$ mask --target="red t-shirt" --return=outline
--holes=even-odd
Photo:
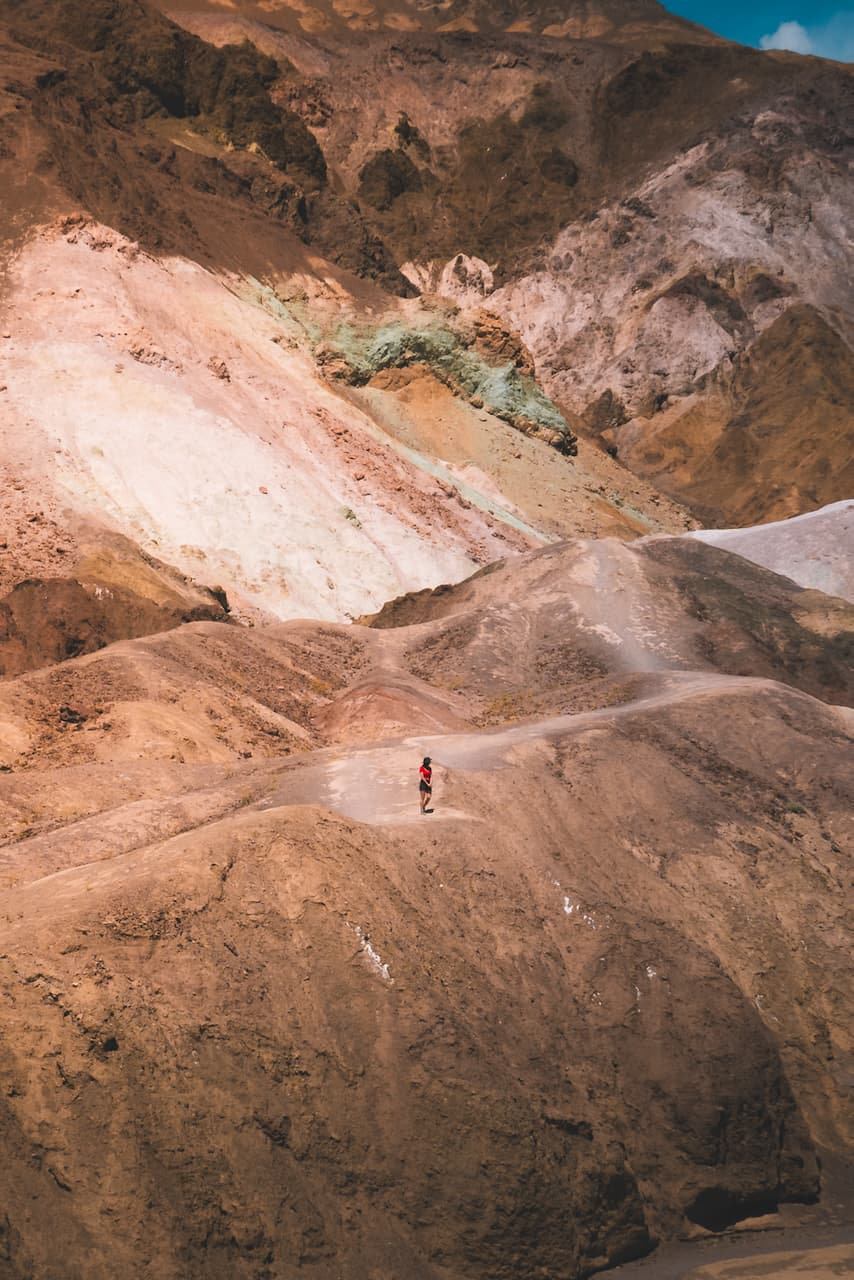
[[[432,773],[432,769],[422,765],[419,770],[421,779],[429,785],[431,785]]]

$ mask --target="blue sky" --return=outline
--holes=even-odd
[[[827,3],[821,0],[721,0],[663,0],[664,5],[673,12],[697,22],[728,38],[759,47],[779,47],[854,62],[854,8],[844,8],[845,0]]]

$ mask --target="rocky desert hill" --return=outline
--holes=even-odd
[[[6,242],[19,251],[5,284],[9,340],[26,333],[30,361],[42,326],[70,334],[87,387],[110,378],[90,399],[109,420],[120,371],[150,418],[156,381],[162,409],[215,413],[220,433],[265,419],[262,443],[275,449],[282,428],[275,397],[260,388],[249,402],[243,369],[230,376],[230,332],[252,328],[256,384],[268,368],[288,378],[290,402],[311,399],[309,431],[344,398],[387,438],[452,464],[435,421],[466,404],[475,416],[450,432],[498,442],[502,422],[578,455],[547,528],[554,535],[651,532],[679,527],[676,511],[649,509],[663,490],[706,523],[732,525],[794,515],[851,496],[851,69],[840,64],[736,47],[669,16],[655,3],[574,4],[555,13],[546,6],[342,7],[198,3],[169,11],[178,24],[137,3],[6,0],[1,174]],[[17,368],[23,395],[6,379],[13,424],[35,394],[65,403],[80,391],[49,376],[54,354],[43,344],[38,378],[26,361]],[[210,527],[161,539],[149,520],[141,545],[191,577],[199,566],[181,547],[207,552]],[[513,461],[498,487],[537,529],[541,479]],[[486,532],[453,533],[438,578],[491,557]],[[106,477],[78,476],[74,504],[112,518]],[[478,467],[473,488],[488,502],[498,447],[472,459],[469,445],[461,459]],[[369,606],[415,582],[404,567],[385,564]],[[118,503],[120,531],[137,541],[146,522]],[[360,517],[356,492],[338,488],[331,503]],[[157,304],[151,296],[181,296],[189,316]],[[203,571],[229,588],[228,565],[214,562]],[[47,278],[75,279],[70,290],[50,290]],[[34,404],[38,423],[53,417],[48,404]],[[321,554],[317,578],[337,577]],[[611,468],[607,448],[629,467]],[[339,619],[349,605],[327,601]]]
[[[2,0],[0,19],[0,991],[0,1276],[15,1280],[297,1280],[574,1280],[640,1259],[647,1280],[684,1274],[714,1254],[656,1263],[669,1241],[740,1245],[744,1225],[774,1232],[757,1267],[838,1275],[854,1235],[851,1115],[852,601],[850,68],[736,47],[644,0],[257,3]],[[436,769],[432,813],[418,813],[417,765],[429,753]]]
[[[298,622],[251,629],[204,621],[7,680],[0,688],[4,907],[4,1271],[11,1276],[303,1276],[576,1276],[647,1253],[660,1238],[711,1232],[829,1194],[823,1169],[848,1160],[851,1139],[844,1101],[850,1069],[851,983],[847,905],[851,828],[850,711],[851,608],[692,539],[566,543],[508,561],[454,588],[395,601],[368,628]],[[438,770],[433,814],[419,816],[411,774],[425,752]]]
[[[851,246],[852,72],[847,66],[733,46],[664,13],[657,3],[562,5],[561,18],[544,5],[452,6],[389,9],[367,3],[351,10],[253,4],[170,6],[176,20],[218,42],[245,38],[292,64],[274,92],[307,123],[323,147],[330,177],[353,198],[409,281],[467,308],[487,306],[524,338],[544,386],[575,425],[616,448],[628,464],[709,520],[743,524],[787,516],[851,495]]]

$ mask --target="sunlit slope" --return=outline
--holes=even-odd
[[[851,609],[701,542],[669,539],[549,546],[450,589],[400,599],[371,628],[300,622],[248,628],[203,621],[0,684],[3,946],[10,1035],[3,1045],[4,1202],[14,1280],[51,1268],[105,1280],[118,1266],[159,1276],[339,1275],[361,1280],[366,1262],[425,1280],[512,1279],[544,1268],[578,1277],[650,1250],[654,1240],[711,1230],[822,1194],[821,1158],[847,1159],[851,1139],[843,1103],[851,1014],[844,854],[850,838],[850,713],[791,687],[797,682],[838,703],[845,694],[844,635]],[[415,767],[424,753],[435,761],[434,813],[419,815]],[[60,698],[77,712],[73,724],[55,715]]]

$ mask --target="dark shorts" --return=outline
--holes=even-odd
[[[430,793],[432,789],[430,784],[423,780],[421,780],[419,786],[420,791]]]

